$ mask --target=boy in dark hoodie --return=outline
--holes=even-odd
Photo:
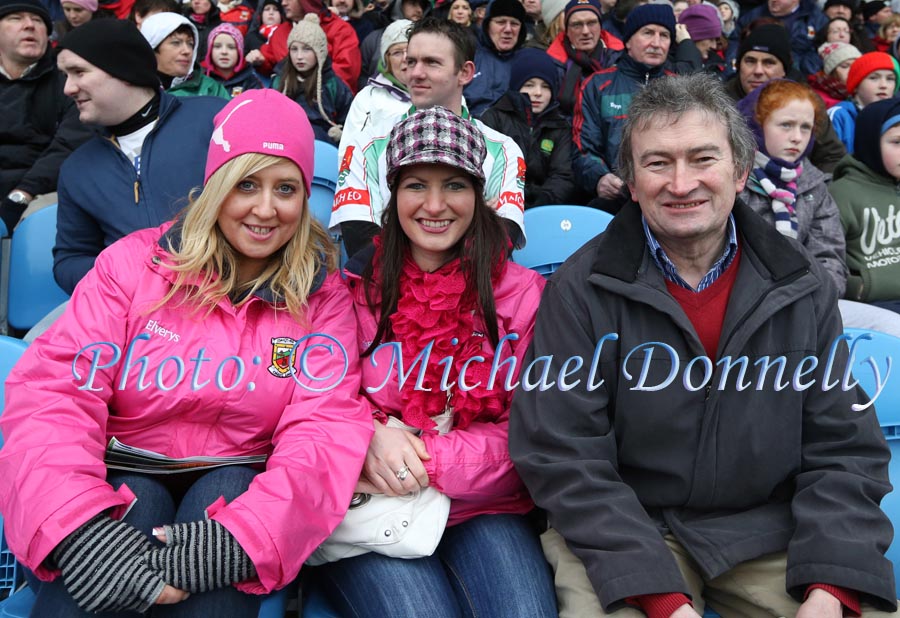
[[[522,150],[525,156],[526,168],[524,193],[526,209],[534,206],[570,203],[575,195],[575,187],[571,163],[571,127],[562,115],[557,99],[559,66],[545,51],[527,47],[518,53],[511,68],[509,89],[494,105],[484,112],[481,119],[488,126],[511,137]]]

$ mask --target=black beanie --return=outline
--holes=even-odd
[[[68,50],[112,76],[133,85],[155,89],[160,88],[157,66],[156,56],[149,44],[134,24],[130,21],[110,19],[96,19],[88,22],[70,31],[58,46],[58,50]]]
[[[755,27],[740,44],[737,58],[738,66],[746,52],[755,51],[772,54],[781,61],[786,74],[792,69],[791,45],[789,33],[784,27],[778,24],[765,24]]]
[[[48,34],[52,33],[53,25],[49,11],[37,0],[0,0],[0,19],[12,13],[23,12],[28,12],[39,16],[45,24]]]
[[[893,126],[900,123],[900,99],[891,98],[869,104],[862,109],[856,119],[853,156],[878,174],[891,178],[884,166],[880,146],[880,141],[883,134]]]
[[[862,1],[861,11],[864,18],[867,21],[876,14],[887,6],[887,3],[883,0],[868,0],[863,2]]]
[[[517,41],[516,48],[521,47],[524,43],[527,36],[526,22],[527,16],[523,4],[518,0],[492,0],[488,6],[486,14],[482,24],[482,28],[485,35],[489,35],[489,22],[493,17],[507,16],[518,20],[521,25]]]

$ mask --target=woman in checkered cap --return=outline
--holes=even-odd
[[[439,106],[412,114],[393,128],[387,154],[387,177],[392,194],[373,247],[354,256],[346,270],[358,320],[360,353],[370,358],[363,362],[363,391],[375,410],[374,433],[357,491],[401,496],[431,485],[452,499],[448,525],[434,555],[407,560],[369,553],[319,567],[319,583],[343,615],[367,617],[478,616],[521,618],[557,616],[554,587],[535,530],[527,515],[535,508],[509,457],[507,443],[509,406],[529,341],[544,281],[539,275],[507,260],[510,243],[505,226],[483,198],[485,144],[480,131],[466,120]],[[408,378],[401,387],[392,359],[399,346],[384,346],[398,341]],[[491,380],[492,365],[499,367]]]

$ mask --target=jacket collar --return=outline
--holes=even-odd
[[[178,97],[170,94],[163,90],[160,94],[160,103],[159,114],[153,130],[155,132],[168,116],[174,112],[181,104]],[[108,127],[104,126],[100,128],[100,134],[109,139],[115,139],[116,136],[112,134]]]
[[[605,234],[600,237],[591,270],[595,273],[609,276],[630,283],[636,281],[647,248],[642,226],[640,208],[635,202],[628,202],[610,223]],[[782,235],[737,198],[733,209],[738,235],[753,251],[775,281],[784,280],[810,268],[809,261]]]

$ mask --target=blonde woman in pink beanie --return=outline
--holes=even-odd
[[[273,90],[253,90],[236,97],[216,116],[206,164],[204,185],[174,222],[130,234],[105,250],[74,292],[63,316],[32,344],[8,380],[2,426],[5,443],[0,458],[0,509],[10,550],[38,577],[33,615],[76,618],[103,612],[107,616],[248,618],[259,614],[260,596],[293,582],[305,560],[343,519],[362,468],[373,429],[371,408],[359,402],[358,346],[349,293],[336,272],[332,241],[311,215],[307,201],[314,170],[313,131],[298,105]],[[162,463],[138,463],[114,456],[111,440],[159,454]],[[228,465],[209,466],[215,456]]]

